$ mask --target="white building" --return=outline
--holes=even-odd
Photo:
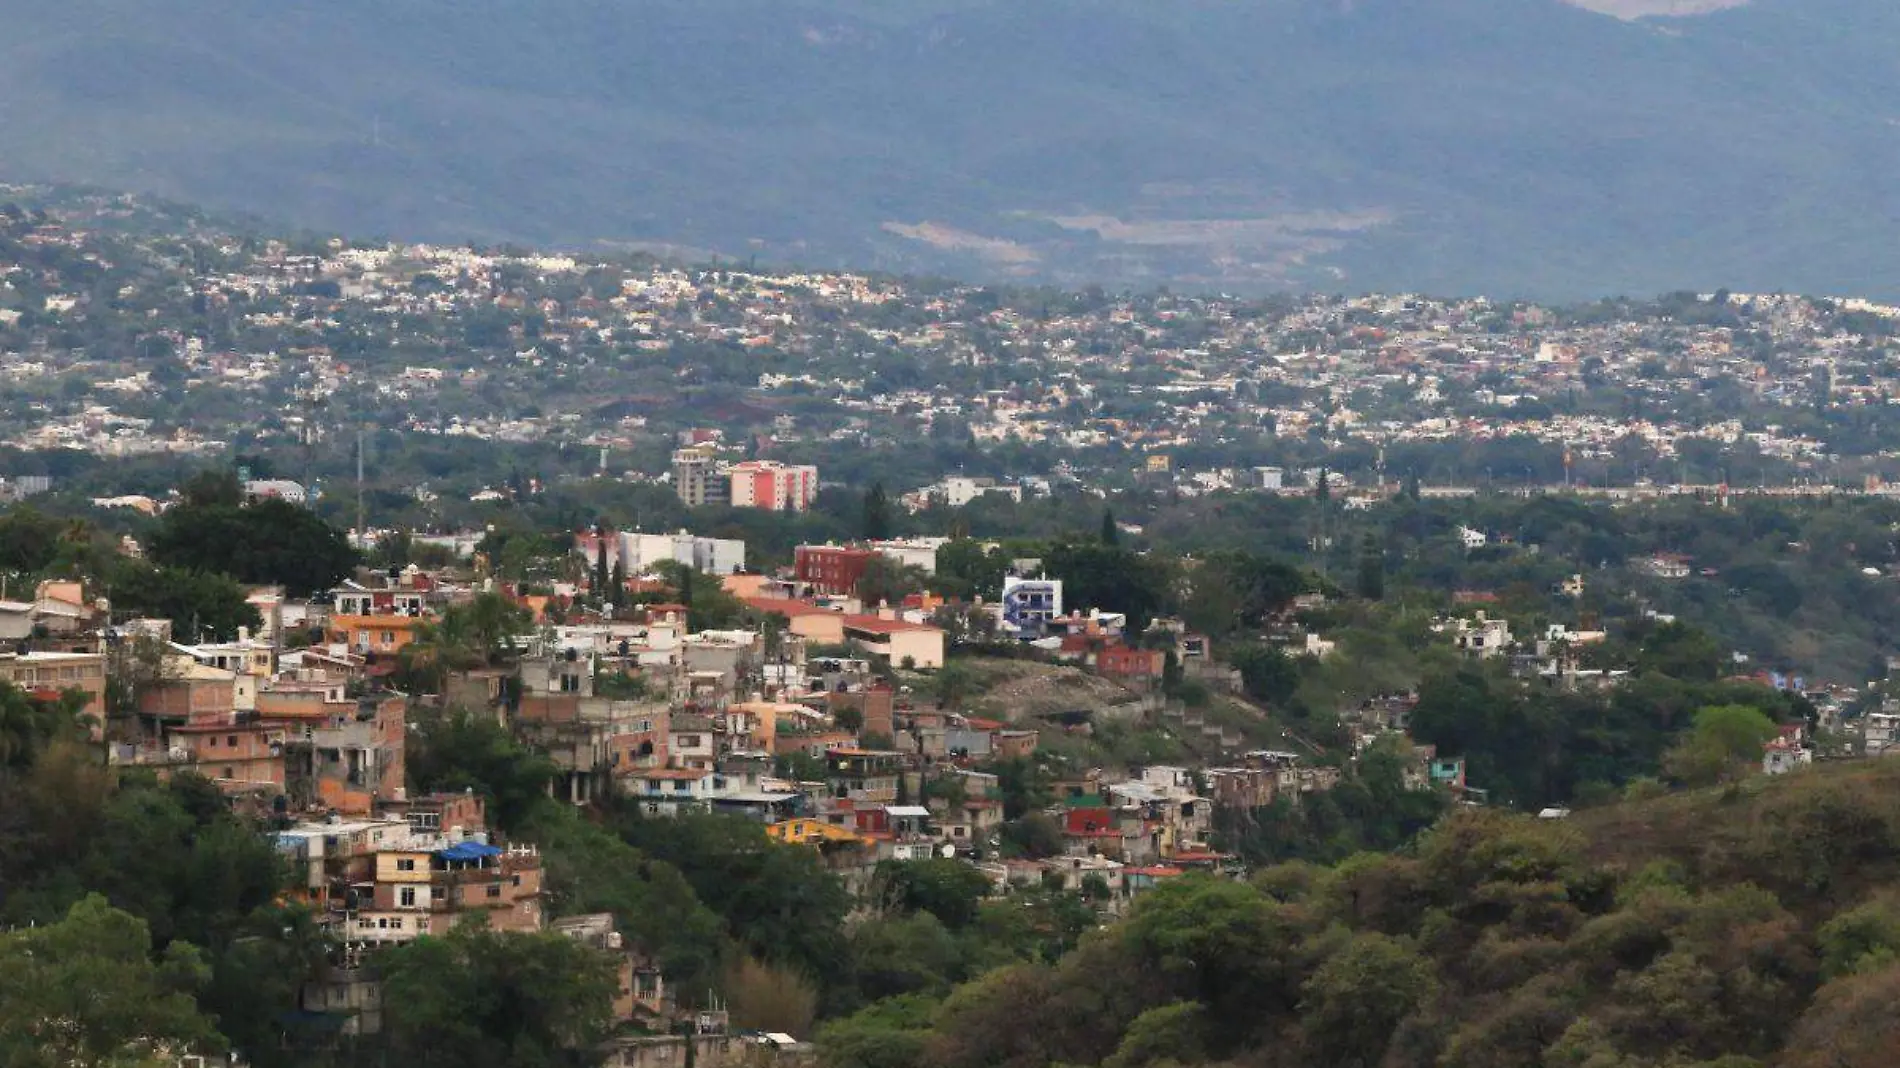
[[[618,559],[628,575],[643,573],[662,561],[668,560],[710,574],[723,575],[743,571],[746,561],[746,546],[742,540],[702,537],[682,531],[674,534],[619,533]]]
[[[1061,580],[1031,579],[1009,576],[1004,579],[1001,607],[1002,621],[1006,627],[1019,636],[1027,639],[1042,637],[1051,620],[1063,615],[1063,593]]]
[[[920,537],[911,539],[869,542],[869,546],[881,554],[902,566],[915,567],[929,575],[935,575],[937,551],[951,540],[945,537]]]
[[[924,487],[914,493],[905,495],[904,502],[911,511],[919,511],[933,503],[959,508],[969,504],[980,497],[993,494],[1007,497],[1019,503],[1023,497],[1022,485],[999,483],[992,478],[980,477],[952,476],[936,484]]]
[[[1477,658],[1488,658],[1501,654],[1513,644],[1514,639],[1506,619],[1489,618],[1480,611],[1474,619],[1458,618],[1434,624],[1433,629],[1442,633],[1450,632],[1458,649],[1467,655]]]
[[[1768,743],[1764,748],[1762,767],[1764,774],[1773,775],[1785,774],[1812,763],[1812,751],[1792,741],[1785,739],[1777,739]]]

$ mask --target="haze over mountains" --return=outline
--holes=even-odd
[[[1900,64],[1900,12],[1890,0],[1765,0],[1687,18],[1630,19],[1672,0],[694,0],[691,4],[589,0],[261,3],[254,0],[0,0],[0,179],[73,181],[147,191],[304,225],[419,239],[650,244],[730,256],[1025,279],[1237,288],[1401,289],[1563,297],[1692,287],[1900,295]]]

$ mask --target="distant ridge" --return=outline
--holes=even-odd
[[[687,247],[742,258],[998,278],[1235,289],[1419,290],[1558,298],[1722,287],[1900,296],[1899,188],[1900,14],[1891,0],[1763,0],[1692,19],[1626,21],[1572,5],[1640,15],[1672,0],[1044,0],[697,0],[694,4],[331,0],[323,5],[233,5],[205,0],[0,0],[0,179],[67,181],[143,191],[301,226],[422,239]]]

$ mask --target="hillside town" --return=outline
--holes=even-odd
[[[1877,415],[1900,391],[1893,346],[1900,310],[1863,301],[1721,292],[1565,308],[1397,295],[1247,299],[1223,295],[1017,292],[838,273],[794,273],[452,247],[239,237],[197,222],[162,231],[163,209],[131,198],[67,197],[49,210],[9,206],[0,223],[0,441],[19,450],[80,450],[97,456],[200,455],[278,448],[293,454],[321,439],[346,452],[357,428],[495,447],[557,442],[573,450],[570,470],[673,481],[689,502],[736,500],[774,508],[809,497],[835,459],[914,442],[967,443],[988,451],[993,472],[929,470],[927,448],[889,475],[893,490],[926,492],[944,477],[991,478],[986,487],[1015,494],[1056,478],[1106,489],[1138,481],[1187,493],[1273,487],[1303,470],[1370,487],[1411,474],[1431,486],[1831,485],[1858,491],[1900,477],[1899,450]],[[699,485],[674,437],[697,427],[719,432],[684,444],[713,463],[775,465],[797,477]],[[468,497],[494,486],[456,485]]]
[[[112,768],[209,780],[233,807],[258,817],[293,873],[292,892],[328,934],[332,963],[299,994],[304,1011],[332,1018],[341,1035],[374,1036],[383,1018],[375,951],[474,923],[494,932],[558,931],[614,956],[620,979],[613,1011],[627,1028],[608,1063],[643,1067],[686,1055],[707,1064],[793,1063],[810,1054],[803,1036],[742,1034],[700,998],[682,1004],[659,961],[608,914],[565,914],[551,898],[538,843],[499,832],[481,792],[416,790],[408,766],[418,720],[453,710],[499,726],[550,763],[546,794],[568,805],[629,804],[647,819],[716,812],[752,822],[778,845],[810,851],[868,909],[890,864],[954,859],[980,874],[986,895],[1003,899],[1032,887],[1077,895],[1105,923],[1155,887],[1194,871],[1236,877],[1247,862],[1215,829],[1329,792],[1367,752],[1398,754],[1404,789],[1466,806],[1487,803],[1487,784],[1468,776],[1465,757],[1416,742],[1406,731],[1420,694],[1388,693],[1339,710],[1347,751],[1339,755],[1283,730],[1269,746],[1264,709],[1239,726],[1209,722],[1206,701],[1183,702],[1178,679],[1244,703],[1243,682],[1214,641],[1169,617],[1134,628],[1116,605],[1075,605],[1035,559],[1015,561],[995,603],[957,603],[926,592],[867,604],[865,575],[890,566],[934,570],[947,537],[799,547],[790,568],[748,571],[745,544],[725,538],[589,530],[570,549],[589,577],[536,594],[496,578],[480,552],[433,568],[361,569],[310,599],[265,586],[246,593],[262,624],[225,641],[197,641],[165,619],[129,618],[82,581],[42,581],[30,601],[0,602],[0,680],[46,700],[74,694]],[[1583,657],[1608,635],[1583,625],[1516,634],[1490,598],[1472,597],[1430,627],[1449,656],[1501,664],[1534,690],[1601,693],[1623,685],[1629,672],[1585,667]],[[1760,772],[1781,775],[1823,758],[1900,751],[1900,701],[1846,721],[1857,692],[1764,675],[1739,681],[1811,701],[1816,719],[1782,726],[1760,749]],[[1193,737],[1191,763],[1081,764],[1068,742],[1107,729]],[[980,715],[965,673],[988,661],[1058,678],[1055,701]],[[1337,643],[1308,626],[1328,600],[1317,592],[1292,598],[1265,628],[1289,658],[1324,662]],[[443,658],[443,633],[470,611],[497,613],[477,663],[427,675],[415,669]],[[742,612],[722,627],[696,626],[693,582],[712,584]],[[1047,788],[1025,811],[1003,780],[1033,767]],[[1585,579],[1577,575],[1563,593],[1580,599]]]
[[[1198,917],[1203,894],[1289,894],[1329,866],[1397,856],[1462,818],[1518,817],[1555,835],[1592,809],[1708,787],[1738,791],[1900,752],[1898,440],[1887,423],[1900,310],[1854,301],[1711,292],[1566,308],[1466,299],[1074,293],[513,250],[245,237],[138,199],[70,193],[50,207],[19,207],[0,195],[0,675],[0,812],[71,814],[0,822],[0,862],[27,855],[48,873],[0,883],[0,958],[45,962],[30,940],[111,922],[146,923],[144,963],[201,941],[214,961],[194,989],[218,1019],[145,1045],[163,1068],[305,1068],[386,1058],[476,1064],[494,1047],[619,1068],[879,1068],[912,1063],[963,987],[1054,973],[1158,916]]]

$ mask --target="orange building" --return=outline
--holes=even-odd
[[[387,655],[395,653],[416,640],[416,632],[426,621],[416,617],[393,614],[380,615],[333,615],[328,624],[329,642],[345,644],[353,653]]]
[[[183,749],[188,758],[186,768],[215,782],[228,791],[265,787],[273,795],[284,792],[287,775],[283,729],[254,723],[237,724],[204,721],[173,728],[167,733],[174,749]]]
[[[139,710],[141,716],[164,723],[180,723],[229,719],[236,709],[236,675],[231,672],[190,662],[168,677],[163,678],[141,695]]]

